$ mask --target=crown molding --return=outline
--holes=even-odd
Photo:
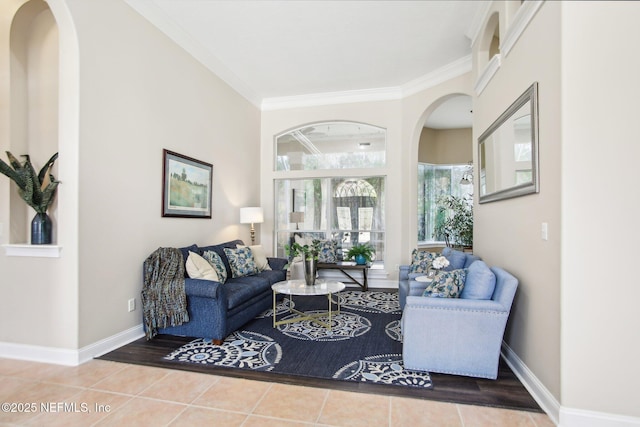
[[[500,46],[500,52],[506,58],[509,53],[519,38],[524,32],[544,2],[544,0],[529,0],[522,3],[515,15],[512,23],[508,27],[503,41]]]
[[[372,102],[394,100],[399,100],[471,71],[471,54],[400,86],[347,91],[320,93],[281,97],[266,98],[262,101],[261,110],[266,111],[297,108],[364,102]]]
[[[266,111],[295,108],[310,107],[326,105],[393,100],[402,99],[402,91],[400,87],[389,87],[385,88],[380,88],[345,91],[319,93],[280,97],[264,98],[260,107],[262,111]]]
[[[471,55],[468,55],[429,73],[407,83],[402,86],[402,97],[406,97],[435,86],[444,82],[460,76],[472,70],[472,59]]]
[[[260,107],[261,98],[217,58],[193,38],[190,34],[168,17],[166,13],[152,2],[144,0],[124,0],[126,4],[166,35],[180,47],[191,55],[198,61],[256,107]]]

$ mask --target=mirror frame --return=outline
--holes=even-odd
[[[538,149],[538,83],[534,82],[478,139],[478,187],[479,203],[484,203],[507,199],[511,198],[539,192],[539,172]],[[525,183],[502,189],[489,193],[482,193],[482,176],[481,165],[486,163],[483,158],[483,144],[502,126],[521,108],[526,104],[530,104],[531,118],[531,162],[532,178],[530,182]],[[514,142],[505,140],[496,142],[506,144]]]

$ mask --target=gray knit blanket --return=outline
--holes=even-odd
[[[143,265],[144,275],[141,296],[146,336],[147,340],[153,338],[157,333],[157,329],[169,326],[176,326],[189,321],[185,291],[184,268],[184,261],[181,251],[176,248],[158,248],[145,260]]]

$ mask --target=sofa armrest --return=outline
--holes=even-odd
[[[221,288],[223,285],[219,282],[207,280],[187,278],[185,281],[185,292],[187,296],[199,297],[217,299],[220,297]]]
[[[288,261],[286,258],[283,258],[267,257],[268,263],[272,270],[283,270]]]

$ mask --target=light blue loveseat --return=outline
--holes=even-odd
[[[403,362],[406,369],[493,379],[497,378],[498,364],[503,336],[518,283],[516,278],[501,268],[491,267],[490,271],[495,275],[495,286],[491,299],[474,299],[464,298],[464,288],[460,298],[438,298],[418,296],[407,296],[402,317],[403,351]],[[471,291],[473,275],[468,275],[465,288]],[[487,266],[481,261],[475,261],[472,270],[482,265]],[[482,276],[486,278],[486,270]]]
[[[399,300],[400,308],[404,309],[407,296],[412,295],[421,295],[426,285],[424,282],[418,282],[414,280],[416,277],[424,275],[424,273],[410,273],[410,265],[401,265],[399,268]],[[468,268],[472,262],[481,259],[474,255],[447,247],[443,249],[442,254],[450,261],[450,265],[445,269],[448,270],[463,268]]]

